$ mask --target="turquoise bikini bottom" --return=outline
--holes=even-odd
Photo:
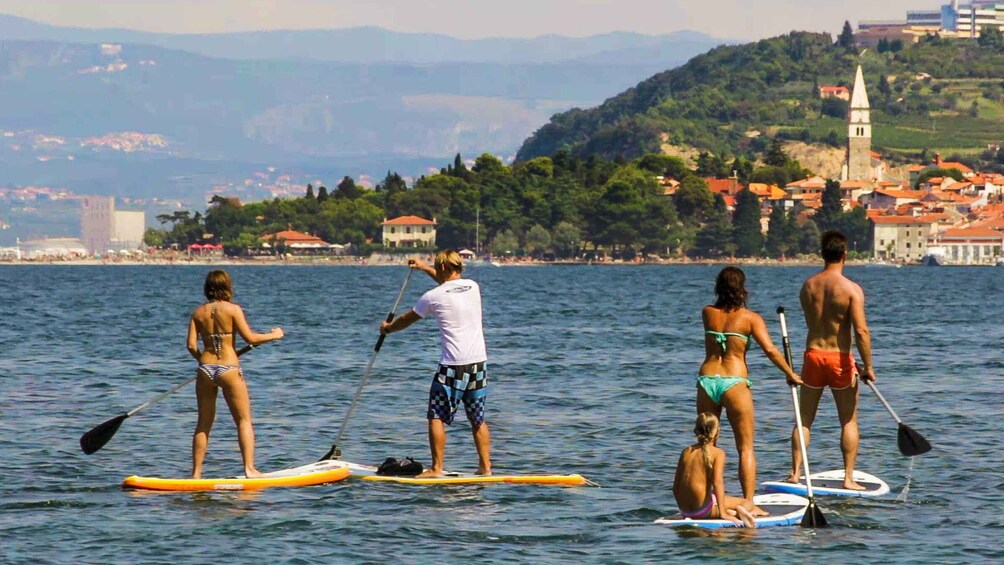
[[[697,381],[698,385],[702,388],[716,405],[721,405],[721,398],[727,391],[737,384],[744,383],[750,388],[753,388],[748,378],[742,377],[716,376],[698,376]]]

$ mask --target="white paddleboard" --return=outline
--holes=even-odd
[[[890,490],[889,486],[879,478],[867,473],[855,470],[853,474],[855,481],[867,489],[862,491],[846,489],[842,486],[845,474],[843,469],[815,473],[811,474],[812,491],[814,496],[876,497],[888,494]],[[803,496],[807,496],[807,489],[803,478],[799,484],[795,484],[784,481],[769,481],[761,483],[761,489],[769,493],[787,493]]]
[[[484,484],[499,483],[549,485],[564,486],[577,486],[589,484],[585,478],[576,474],[565,475],[557,474],[537,474],[517,475],[495,474],[487,476],[466,473],[446,471],[441,477],[429,478],[418,478],[406,476],[390,476],[378,475],[376,466],[355,463],[343,461],[335,461],[348,466],[352,477],[356,477],[369,481],[388,482],[417,485]]]
[[[796,525],[800,523],[809,503],[807,499],[800,496],[789,494],[774,493],[754,496],[753,500],[755,505],[768,512],[770,516],[756,517],[756,528]],[[685,518],[679,515],[655,519],[656,524],[674,527],[691,527],[715,529],[741,527],[726,519],[699,519]]]

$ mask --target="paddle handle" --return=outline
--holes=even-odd
[[[810,476],[810,471],[800,410],[800,404],[798,398],[797,385],[791,385],[790,388],[793,404],[797,429],[799,438],[799,446],[805,475],[807,494],[810,501],[813,499],[813,495]],[[793,360],[791,350],[790,341],[788,336],[784,306],[778,306],[777,311],[779,316],[782,334],[782,343],[786,360],[792,370],[794,370]]]
[[[896,423],[902,425],[902,422],[892,408],[879,391],[876,386],[872,380],[865,380],[866,384],[868,384],[885,408],[894,419]]]
[[[413,270],[410,266],[403,284],[392,307],[385,320],[386,324],[392,322],[402,299],[411,277]],[[381,333],[374,348],[374,353],[379,352],[382,347],[386,334]]]

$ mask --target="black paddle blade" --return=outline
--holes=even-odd
[[[908,426],[901,423],[898,430],[898,436],[897,441],[899,449],[904,456],[914,456],[926,453],[932,449],[928,441],[915,431]]]
[[[814,501],[810,501],[800,525],[804,528],[824,528],[829,526],[825,517]]]
[[[336,445],[332,445],[331,449],[322,457],[319,461],[333,460],[339,458],[342,454],[340,449]]]
[[[122,414],[95,427],[81,436],[80,441],[80,445],[83,452],[88,455],[92,454],[100,449],[112,438],[129,414]]]

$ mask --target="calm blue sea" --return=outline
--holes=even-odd
[[[655,527],[651,521],[676,510],[670,487],[678,452],[692,440],[696,372],[702,357],[700,308],[711,300],[716,267],[480,267],[468,271],[482,285],[492,381],[488,407],[497,472],[579,472],[602,488],[511,486],[412,487],[349,481],[328,486],[243,493],[153,494],[122,491],[118,485],[126,475],[186,476],[196,404],[191,386],[128,420],[104,450],[84,456],[76,443],[83,432],[191,377],[195,366],[184,349],[188,314],[200,301],[206,267],[0,266],[0,560],[5,563],[412,562],[655,562],[697,560],[800,562],[976,562],[1003,559],[1001,417],[1004,413],[1002,339],[1004,269],[854,267],[847,272],[866,289],[880,389],[905,422],[932,441],[934,451],[911,462],[896,449],[896,425],[868,389],[862,392],[860,468],[886,479],[894,492],[881,500],[820,499],[831,529],[809,530],[794,527],[700,535]],[[378,329],[405,277],[403,267],[233,267],[237,297],[257,330],[283,325],[287,338],[249,353],[243,360],[253,400],[259,469],[267,471],[312,462],[328,451],[371,353]],[[424,400],[438,354],[436,324],[427,320],[388,339],[341,445],[346,459],[367,463],[409,455],[428,463]],[[756,349],[749,353],[757,414],[759,480],[781,479],[787,469],[792,406],[785,382]],[[816,269],[801,267],[748,267],[751,307],[763,313],[779,343],[775,306],[787,305],[795,346],[805,337],[796,297],[801,281]],[[205,474],[225,477],[241,472],[233,424],[221,398]],[[838,429],[832,401],[824,399],[814,431],[811,459],[813,471],[840,467]],[[447,466],[470,470],[476,463],[467,423],[458,421],[448,436]],[[739,492],[734,445],[726,422],[722,445],[728,453],[727,490]],[[404,299],[409,307],[433,282],[415,275]]]

